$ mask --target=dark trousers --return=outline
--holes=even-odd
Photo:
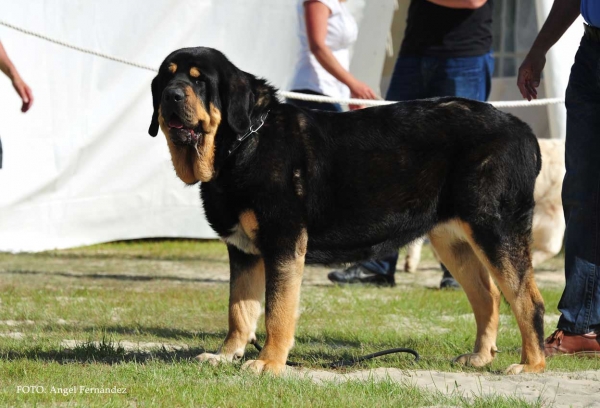
[[[584,38],[581,43],[572,68],[566,95],[567,121],[566,144],[566,173],[563,185],[562,198],[566,223],[565,244],[565,265],[566,285],[558,307],[562,314],[559,320],[558,328],[569,332],[581,334],[600,330],[600,43]]]
[[[458,96],[483,101],[487,100],[491,89],[491,82],[494,66],[493,56],[489,53],[482,56],[474,57],[448,58],[426,57],[399,57],[396,62],[386,99],[392,101],[399,101],[419,99],[441,96]],[[366,268],[376,273],[385,274],[395,274],[398,257],[398,251],[386,257],[361,263]]]

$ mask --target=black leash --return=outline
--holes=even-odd
[[[420,359],[418,352],[412,349],[408,348],[394,348],[362,356],[352,360],[339,360],[329,364],[325,363],[321,365],[326,368],[338,368],[351,366],[363,361],[371,359],[389,354],[398,353],[407,353],[412,354],[415,358],[413,363],[417,363]],[[295,367],[301,366],[301,363],[286,361],[286,365],[290,366]],[[251,342],[259,352],[263,349],[255,340]]]

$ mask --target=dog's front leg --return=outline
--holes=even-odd
[[[199,361],[206,361],[215,365],[221,362],[231,362],[235,359],[239,359],[243,357],[246,345],[255,339],[256,326],[261,310],[261,303],[265,290],[265,277],[264,262],[260,256],[247,254],[228,244],[230,267],[230,289],[229,312],[229,330],[225,340],[219,351],[215,354],[211,353],[204,353],[197,357]]]
[[[257,373],[268,372],[275,374],[281,374],[285,369],[285,364],[290,350],[293,346],[295,329],[297,319],[301,285],[307,244],[307,233],[303,231],[291,242],[284,240],[278,242],[279,249],[265,258],[266,286],[266,292],[265,323],[267,335],[265,345],[257,359],[246,362],[243,367]]]

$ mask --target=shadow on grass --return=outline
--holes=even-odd
[[[111,252],[109,253],[62,253],[58,254],[40,253],[35,253],[30,255],[41,259],[45,257],[55,259],[78,260],[90,259],[99,260],[139,260],[176,262],[199,261],[205,262],[207,263],[228,264],[228,259],[227,255],[223,256],[212,256],[203,254],[195,255],[171,255],[163,256],[151,254],[123,254],[116,252]]]
[[[0,351],[0,359],[5,360],[14,360],[25,359],[39,361],[55,362],[61,364],[67,364],[80,363],[84,364],[95,363],[111,365],[130,362],[144,363],[150,361],[176,362],[187,361],[192,361],[194,357],[204,352],[204,348],[191,348],[183,350],[173,350],[159,349],[148,351],[126,351],[118,346],[114,348],[105,347],[101,345],[98,347],[92,344],[85,344],[74,349],[43,350],[34,348],[22,351]]]
[[[0,274],[33,275],[56,276],[79,279],[101,279],[99,280],[109,279],[131,281],[156,281],[161,280],[183,282],[206,283],[229,283],[229,279],[196,278],[189,278],[174,276],[139,275],[121,274],[99,274],[95,273],[91,274],[82,274],[67,272],[53,272],[24,270],[7,270],[9,271],[0,272]]]
[[[209,333],[165,327],[155,327],[139,326],[135,325],[131,326],[118,325],[104,326],[85,326],[70,324],[62,324],[60,325],[47,325],[40,329],[44,332],[76,333],[83,332],[93,334],[101,333],[110,336],[116,334],[123,335],[142,336],[146,335],[166,339],[194,339],[198,341],[202,341],[208,338],[217,338],[224,339],[228,332],[224,331],[213,333]]]
[[[175,339],[180,338],[195,339],[198,345],[205,343],[212,344],[219,343],[226,337],[226,331],[208,332],[194,332],[170,328],[113,326],[100,328],[96,327],[77,328],[90,334],[87,341],[79,343],[72,347],[59,347],[31,346],[16,350],[0,349],[0,360],[10,361],[24,359],[38,361],[53,362],[61,364],[104,364],[111,365],[130,362],[141,363],[153,361],[159,361],[168,363],[193,362],[195,357],[204,352],[213,352],[217,350],[208,350],[201,346],[188,348],[176,346],[167,343],[162,346],[143,349],[145,343],[113,338],[117,334],[146,334],[159,337]],[[308,368],[328,368],[333,361],[346,360],[350,361],[365,354],[360,341],[342,340],[335,336],[327,335],[304,335],[298,337],[297,347],[290,356],[290,360]],[[256,359],[259,351],[249,344],[243,360]],[[419,366],[412,363],[412,356],[406,355],[406,362],[400,365],[407,368],[416,368]],[[389,344],[369,345],[369,348],[389,348]],[[366,364],[362,363],[345,369],[364,368]],[[131,350],[131,343],[136,343],[140,348]],[[264,335],[258,341],[264,345]],[[48,330],[53,330],[53,326],[48,326]],[[101,337],[92,333],[101,333]]]
[[[62,347],[48,349],[41,346],[36,346],[20,350],[0,350],[0,360],[16,360],[23,359],[56,362],[60,364],[83,363],[117,364],[127,362],[136,362],[141,363],[149,361],[178,362],[191,361],[198,355],[206,351],[213,352],[202,347],[180,347],[165,344],[161,347],[153,347],[149,349],[127,350],[123,345],[126,340],[112,340],[111,333],[121,333],[129,331],[113,330],[106,328],[103,332],[102,338],[98,341],[89,340],[79,343],[72,348]],[[208,333],[204,332],[194,333],[193,337],[198,339],[198,343],[210,340],[221,340],[225,339],[226,331]],[[153,331],[152,327],[147,332]],[[127,343],[135,343],[128,340]]]

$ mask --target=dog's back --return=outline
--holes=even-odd
[[[527,125],[513,116],[499,111],[488,104],[461,98],[447,97],[405,102],[343,114],[310,111],[306,113],[307,130],[306,145],[318,166],[308,163],[307,174],[311,179],[312,189],[306,189],[306,203],[318,203],[319,208],[308,208],[306,212],[315,218],[308,220],[309,242],[308,261],[317,263],[346,262],[373,257],[392,251],[425,234],[437,224],[453,218],[500,217],[496,212],[506,209],[500,202],[512,202],[517,210],[526,213],[533,208],[532,189],[541,164],[539,148],[535,137]],[[343,235],[344,248],[335,249],[335,243]],[[489,213],[475,214],[472,208]]]

